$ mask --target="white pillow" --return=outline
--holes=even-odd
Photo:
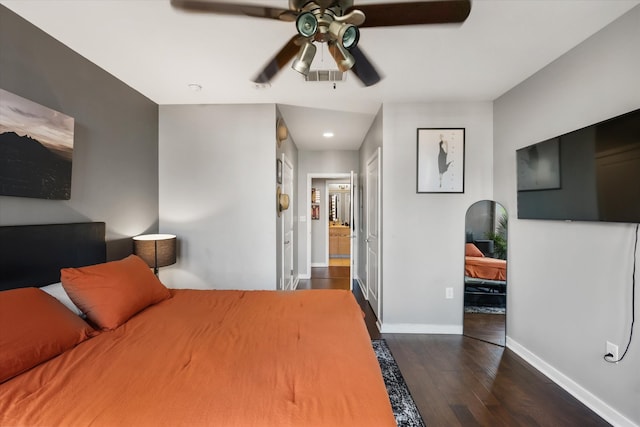
[[[74,304],[66,292],[61,283],[56,283],[39,288],[55,298],[77,315],[84,317],[84,313]]]

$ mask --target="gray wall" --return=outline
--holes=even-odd
[[[258,105],[168,105],[160,107],[159,156],[160,191],[160,231],[176,234],[180,243],[177,265],[162,269],[161,277],[168,286],[187,288],[248,289],[276,289],[277,280],[276,247],[276,184],[275,173],[276,143],[275,136],[276,108],[274,104]]]
[[[299,183],[298,188],[298,214],[305,217],[305,221],[299,221],[298,248],[298,260],[299,276],[302,278],[309,278],[310,272],[307,268],[307,248],[308,244],[307,221],[311,221],[310,194],[310,190],[307,192],[307,176],[310,174],[347,174],[351,171],[358,172],[359,165],[358,158],[358,151],[348,150],[316,151],[300,150],[298,153],[298,169],[297,178]],[[326,214],[321,211],[321,220]]]
[[[131,237],[141,233],[158,231],[158,106],[148,99],[4,7],[0,5],[0,88],[73,117],[75,126],[71,199],[67,201],[47,200],[0,196],[0,225],[10,225],[96,221],[105,221],[107,225],[107,255],[109,259],[118,259],[131,253]]]
[[[382,332],[462,333],[465,217],[468,206],[479,200],[492,198],[493,178],[493,106],[491,102],[470,102],[472,103],[385,104],[383,108],[383,134],[382,177],[384,234],[382,284],[383,304]],[[417,128],[446,128],[465,128],[465,192],[458,194],[416,194]],[[445,299],[446,287],[454,288],[454,299]]]
[[[607,418],[614,425],[640,425],[640,341],[636,334],[625,360],[614,365],[603,361],[606,340],[617,343],[623,351],[629,335],[631,316],[631,275],[633,259],[633,224],[520,220],[511,214],[509,232],[508,344]],[[640,6],[636,8],[505,94],[495,102],[495,145],[494,166],[495,198],[511,212],[516,212],[516,149],[586,126],[640,107]],[[636,299],[636,317],[640,316],[640,305]]]

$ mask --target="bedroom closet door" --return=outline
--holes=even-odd
[[[381,190],[380,185],[380,149],[379,147],[367,162],[366,177],[366,214],[367,218],[366,225],[366,248],[367,254],[366,258],[367,262],[366,271],[367,298],[379,322],[380,320],[380,307],[381,303],[380,292],[380,241],[379,237],[380,227],[380,203],[381,199],[380,194]]]
[[[283,193],[288,194],[290,199],[289,209],[284,210],[282,215],[283,221],[282,227],[283,233],[283,244],[282,263],[283,267],[282,276],[285,290],[293,290],[293,243],[294,239],[293,216],[292,212],[294,204],[293,183],[293,167],[287,157],[283,153],[282,158],[283,167],[282,176]]]
[[[357,176],[354,171],[350,171],[350,194],[349,215],[350,232],[349,245],[350,247],[349,252],[350,260],[349,258],[350,272],[349,277],[350,289],[353,290],[354,273],[356,270],[355,260],[357,259],[357,245],[355,244],[357,241],[357,235],[358,225],[356,221],[354,207],[360,202],[356,199],[355,184],[357,181]]]
[[[463,335],[505,347],[506,335],[507,257],[507,238],[508,218],[507,213],[503,206],[493,201],[483,200],[472,204],[466,212],[465,233],[465,257],[464,280]]]

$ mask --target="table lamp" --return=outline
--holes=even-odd
[[[133,237],[133,253],[143,259],[150,267],[154,269],[154,274],[158,275],[158,268],[176,263],[176,236],[171,234],[149,234],[147,235],[141,235]]]

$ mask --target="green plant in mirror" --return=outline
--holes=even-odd
[[[506,213],[503,213],[499,218],[496,227],[495,231],[486,234],[486,238],[494,241],[494,257],[501,259],[507,259],[507,232],[508,218]]]

